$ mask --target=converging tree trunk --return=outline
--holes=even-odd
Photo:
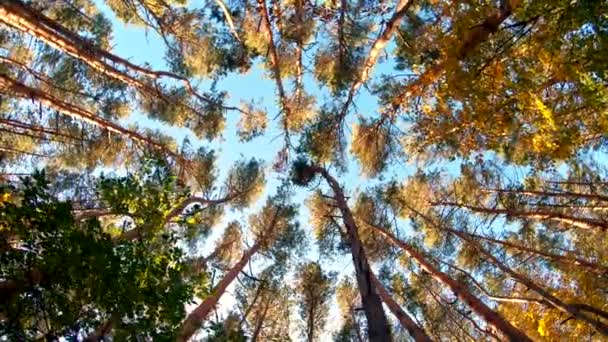
[[[608,267],[574,256],[556,254],[543,251],[532,248],[516,243],[476,234],[461,232],[464,234],[474,239],[484,240],[495,244],[504,246],[505,248],[509,248],[528,253],[537,255],[556,262],[564,264],[569,264],[583,267],[592,272],[601,275],[608,275]]]
[[[368,333],[371,341],[391,341],[390,328],[382,306],[382,302],[373,285],[371,271],[368,261],[359,238],[356,224],[347,203],[341,188],[337,181],[323,168],[313,166],[311,170],[321,175],[333,190],[338,207],[342,215],[342,219],[347,231],[358,285],[368,324]]]
[[[398,239],[391,233],[380,227],[371,224],[368,225],[387,238],[392,244],[401,249],[418,263],[422,269],[430,274],[434,279],[447,286],[453,291],[455,295],[469,305],[474,312],[483,318],[486,322],[505,335],[511,342],[520,341],[532,341],[528,336],[508,322],[500,315],[491,309],[478,298],[471,293],[464,285],[453,279],[441,271],[426,259],[423,255],[410,245]]]
[[[182,324],[177,341],[184,342],[188,341],[199,328],[215,306],[230,284],[235,280],[238,275],[244,268],[251,258],[258,250],[260,246],[260,242],[256,242],[250,249],[246,251],[238,262],[228,271],[224,277],[216,287],[211,295],[206,298],[203,302],[190,313]]]
[[[399,321],[403,328],[405,328],[415,341],[420,342],[432,342],[432,340],[426,333],[401,307],[392,297],[388,292],[383,285],[372,272],[371,274],[374,285],[379,295],[390,310]]]
[[[542,221],[543,220],[553,221],[559,223],[572,226],[583,229],[599,229],[604,230],[608,229],[608,222],[601,220],[578,217],[562,213],[543,210],[518,210],[480,207],[461,203],[451,202],[433,202],[432,205],[441,206],[448,206],[461,208],[470,210],[474,212],[482,213],[492,215],[503,215]]]
[[[590,317],[582,311],[580,306],[569,305],[553,295],[535,282],[521,274],[515,271],[499,260],[484,248],[475,240],[456,230],[450,229],[449,231],[463,240],[463,242],[470,244],[476,250],[499,269],[520,283],[536,293],[547,303],[552,307],[579,320],[587,323],[594,327],[597,331],[608,337],[608,325],[597,319]]]
[[[172,151],[162,144],[147,137],[137,132],[126,129],[114,123],[104,119],[84,109],[55,97],[38,89],[29,87],[13,79],[0,72],[0,89],[4,92],[9,91],[15,96],[21,98],[34,100],[54,109],[63,114],[85,122],[92,125],[128,138],[140,144],[149,146],[156,150],[172,157],[179,162],[184,162],[183,157]]]

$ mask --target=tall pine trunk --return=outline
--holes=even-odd
[[[405,328],[413,339],[418,342],[432,342],[432,340],[425,332],[400,306],[392,297],[388,292],[380,281],[376,277],[372,272],[372,280],[379,295],[383,301],[394,315],[399,321],[403,328]]]
[[[269,308],[271,304],[271,300],[269,299],[266,303],[262,312],[262,314],[260,318],[256,324],[251,340],[252,342],[256,342],[258,339],[260,334]]]
[[[228,287],[243,269],[250,259],[258,250],[260,246],[260,242],[256,242],[251,248],[244,253],[242,257],[227,273],[214,290],[212,294],[208,297],[195,309],[188,315],[182,325],[177,341],[183,342],[188,341],[199,328],[215,306]]]
[[[307,324],[307,341],[309,342],[313,342],[314,340],[314,323],[315,325],[314,318],[314,311],[315,307],[314,305],[314,301],[313,299],[313,303],[310,304],[308,321]]]
[[[608,267],[595,263],[589,261],[581,258],[551,253],[535,249],[516,243],[480,235],[461,232],[464,234],[474,239],[481,239],[496,244],[521,251],[541,256],[559,263],[566,264],[571,264],[583,267],[592,272],[601,275],[608,275]]]
[[[532,341],[528,336],[508,322],[500,315],[491,309],[478,298],[471,293],[464,285],[453,279],[441,271],[431,263],[420,253],[414,248],[408,244],[398,239],[391,233],[384,229],[371,224],[370,226],[388,239],[392,244],[401,249],[418,263],[423,270],[430,274],[433,278],[447,286],[462,300],[477,314],[483,318],[486,322],[497,330],[501,332],[512,342],[519,341]]]
[[[578,228],[591,230],[595,229],[608,230],[608,223],[602,220],[574,216],[562,213],[543,210],[536,210],[532,211],[528,210],[521,210],[503,209],[474,206],[453,202],[433,202],[432,205],[437,206],[446,206],[462,208],[470,210],[474,212],[495,215],[504,215],[514,217],[527,218],[541,221],[543,220],[547,220],[573,226]]]
[[[14,96],[27,99],[35,100],[63,114],[82,121],[105,130],[121,135],[143,145],[148,145],[156,150],[172,157],[180,163],[184,163],[184,158],[172,151],[162,144],[131,130],[126,129],[110,121],[104,119],[84,109],[60,99],[39,89],[29,87],[10,77],[0,72],[0,87],[11,91]]]
[[[313,171],[322,175],[333,190],[338,207],[342,215],[342,219],[348,233],[351,252],[355,270],[359,290],[368,325],[368,332],[370,341],[391,341],[390,328],[384,311],[382,306],[382,302],[373,285],[371,271],[368,261],[359,238],[356,224],[347,203],[341,188],[336,180],[324,169],[320,167],[312,167]]]
[[[566,303],[554,296],[548,291],[527,277],[515,271],[500,261],[492,254],[483,248],[478,242],[457,230],[442,228],[460,237],[465,243],[469,243],[478,252],[485,257],[500,270],[539,295],[542,299],[552,307],[578,320],[583,321],[591,325],[601,334],[608,336],[608,325],[597,319],[590,317],[581,310],[580,306],[571,305]]]

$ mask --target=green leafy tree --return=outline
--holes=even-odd
[[[2,308],[1,335],[11,339],[34,339],[42,337],[53,340],[63,336],[75,338],[88,335],[102,337],[111,330],[116,338],[141,338],[170,339],[185,314],[184,305],[190,302],[194,293],[206,293],[209,287],[205,272],[189,280],[183,275],[190,269],[183,251],[175,246],[178,237],[168,232],[160,239],[116,242],[95,218],[82,221],[75,221],[70,203],[58,200],[49,194],[49,187],[43,173],[37,173],[31,178],[24,178],[23,184],[17,187],[3,186],[3,200],[1,204],[3,241],[2,256]],[[145,212],[151,220],[146,223],[159,225],[161,216],[143,205],[134,208],[137,213]],[[106,191],[113,185],[104,184]],[[135,226],[143,224],[136,221]]]

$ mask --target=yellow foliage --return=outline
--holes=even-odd
[[[313,228],[315,238],[319,239],[323,236],[327,221],[328,216],[332,215],[333,208],[329,207],[326,201],[318,191],[305,202],[310,212],[310,222]]]
[[[545,319],[541,318],[538,323],[538,326],[537,331],[540,335],[540,336],[544,337],[548,335],[546,325]]]
[[[531,95],[535,109],[540,113],[545,120],[547,127],[551,129],[556,131],[557,127],[554,120],[553,112],[544,104],[542,100],[538,98],[539,97],[531,93]]]
[[[8,192],[6,192],[1,195],[0,196],[0,203],[2,203],[9,202],[11,198],[11,194]]]

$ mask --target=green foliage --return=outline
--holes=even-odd
[[[169,339],[185,315],[184,305],[192,300],[193,293],[207,287],[205,277],[200,277],[194,282],[187,281],[183,274],[188,268],[182,251],[174,246],[175,237],[167,233],[162,241],[149,240],[118,243],[102,229],[97,218],[81,222],[73,220],[71,204],[54,199],[48,192],[48,184],[43,173],[35,173],[32,178],[25,178],[18,188],[4,187],[4,199],[0,205],[0,225],[5,244],[2,250],[2,282],[14,285],[0,308],[3,314],[0,326],[0,335],[14,340],[31,339],[41,335],[51,339],[63,336],[74,338],[80,334],[89,334],[107,321],[112,321],[116,328],[115,338],[137,338]],[[116,208],[124,208],[128,200],[120,197],[120,191],[115,191],[112,198],[122,200]],[[105,187],[112,180],[104,179]],[[117,181],[124,187],[125,182]]]

